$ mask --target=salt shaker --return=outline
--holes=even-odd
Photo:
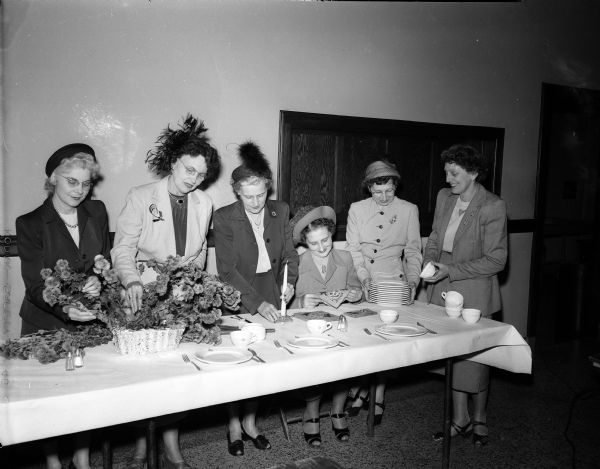
[[[337,329],[341,331],[342,332],[346,332],[347,330],[347,321],[346,317],[342,314],[339,315]]]
[[[73,354],[70,350],[67,354],[65,366],[66,371],[71,371],[75,369]]]
[[[75,352],[74,359],[74,366],[77,367],[82,367],[83,365],[83,356],[82,352],[80,348],[77,348]]]

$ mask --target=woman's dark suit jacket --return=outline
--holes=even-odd
[[[256,313],[257,309],[264,300],[252,287],[255,278],[258,258],[258,248],[252,228],[244,209],[241,200],[215,211],[213,219],[217,270],[222,280],[229,283],[241,292],[241,301],[243,308],[252,314]],[[298,256],[292,241],[292,230],[289,224],[289,208],[286,203],[279,201],[267,200],[265,207],[263,236],[271,264],[271,270],[275,276],[277,285],[281,288],[285,263],[288,262],[288,284],[295,285],[298,272]]]
[[[488,316],[501,309],[500,292],[497,274],[504,269],[507,258],[507,227],[506,206],[504,201],[477,183],[477,191],[466,211],[456,233],[453,246],[452,257],[453,261],[449,266],[449,290],[460,292],[464,298],[464,307],[481,309],[483,316]],[[442,246],[447,227],[458,196],[451,193],[450,189],[445,188],[438,192],[432,231],[424,251],[424,264],[430,261],[438,262],[442,253]],[[439,297],[438,284],[428,284],[428,301],[442,305],[444,301]]]
[[[78,249],[64,223],[56,211],[49,196],[42,205],[33,211],[16,219],[17,243],[22,275],[25,285],[25,296],[19,314],[24,320],[40,329],[48,330],[62,328],[72,328],[72,323],[67,322],[68,317],[57,304],[52,308],[42,298],[44,283],[39,272],[44,268],[54,268],[57,259],[66,259],[73,270],[93,274],[94,257],[100,253],[109,260],[110,250],[110,243],[107,212],[103,203],[97,200],[84,200],[77,209],[80,240]]]

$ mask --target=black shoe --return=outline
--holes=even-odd
[[[244,454],[244,444],[242,440],[236,440],[232,442],[231,443],[229,431],[228,433],[227,431],[228,451],[229,453],[234,456],[243,456]]]
[[[303,432],[305,440],[309,446],[314,447],[312,448],[320,447],[322,442],[320,432],[314,433],[309,433]],[[306,420],[303,420],[303,426],[305,422],[306,423],[313,423],[320,424],[320,418],[318,417],[310,419]]]
[[[341,442],[348,442],[349,438],[349,429],[346,422],[346,428],[336,428],[334,424],[334,420],[346,420],[346,414],[331,414],[330,416],[332,420],[332,428],[334,432],[336,439]]]
[[[348,416],[353,417],[357,416],[361,409],[368,409],[369,399],[369,395],[368,391],[364,396],[361,396],[360,391],[355,396],[350,398],[353,400],[352,404],[345,409]],[[354,406],[353,404],[359,400],[360,401],[359,405]]]
[[[476,446],[484,446],[488,444],[489,442],[489,437],[486,433],[485,435],[478,434],[474,431],[475,427],[479,426],[484,427],[487,429],[487,424],[483,422],[477,421],[473,421],[473,444]]]
[[[250,439],[256,448],[260,450],[264,450],[271,449],[271,445],[268,439],[263,435],[259,434],[254,438],[250,437],[244,429],[242,424],[241,428],[242,432],[242,439],[246,441]]]
[[[380,425],[382,421],[383,413],[383,412],[385,409],[385,404],[383,403],[375,402],[375,406],[381,408],[382,411],[381,414],[375,414],[374,417],[374,426]]]
[[[451,438],[456,436],[460,436],[466,438],[470,436],[473,431],[473,426],[470,421],[463,426],[459,426],[454,422],[451,423],[451,432],[453,428],[456,434],[454,435],[451,434]],[[444,432],[438,432],[433,435],[433,441],[443,441],[444,437]]]

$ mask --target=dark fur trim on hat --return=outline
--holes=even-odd
[[[242,165],[248,170],[255,175],[261,177],[271,180],[272,178],[272,173],[268,162],[265,156],[257,145],[253,142],[249,140],[241,144],[239,147],[238,153],[242,161]]]
[[[208,167],[206,180],[212,181],[218,175],[218,171],[220,167],[220,160],[217,150],[209,144],[209,140],[205,134],[208,129],[204,126],[204,122],[195,118],[192,114],[187,114],[183,123],[179,125],[179,129],[172,129],[168,124],[166,129],[162,131],[157,140],[155,148],[147,152],[146,162],[152,171],[159,175],[165,175],[170,173],[172,169],[172,165],[182,156],[186,154],[194,156],[201,155],[205,157]]]

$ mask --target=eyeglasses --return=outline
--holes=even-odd
[[[193,176],[197,179],[201,179],[203,180],[205,179],[207,174],[199,172],[194,168],[186,165],[183,162],[181,163],[185,170],[188,175]]]
[[[61,177],[67,180],[69,187],[75,188],[81,185],[83,189],[89,189],[92,185],[93,181],[91,180],[84,181],[82,182],[75,178],[68,177],[57,174]]]

